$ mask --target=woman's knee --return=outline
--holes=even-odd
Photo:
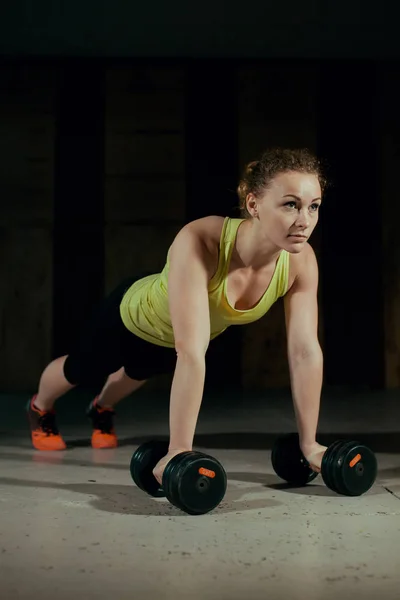
[[[63,366],[64,377],[70,384],[75,386],[82,385],[87,385],[98,384],[102,382],[106,379],[110,372],[104,365],[94,363],[94,362],[83,360],[81,357],[73,355],[68,355]]]

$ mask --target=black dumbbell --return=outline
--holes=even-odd
[[[150,441],[139,446],[132,456],[130,464],[130,472],[133,480],[138,487],[153,497],[165,497],[165,493],[163,489],[156,480],[153,474],[153,470],[156,465],[168,452],[168,442],[164,441]]]
[[[327,487],[339,494],[349,496],[359,496],[368,491],[374,483],[377,475],[377,461],[374,453],[366,446],[356,441],[338,440],[329,446],[324,454],[321,465],[321,475]],[[318,475],[310,467],[300,449],[298,434],[289,434],[279,438],[273,446],[271,458],[273,467],[277,475],[292,485],[305,485],[313,480]]]
[[[271,458],[272,465],[276,473],[279,477],[292,485],[301,486],[308,484],[319,475],[310,468],[300,449],[298,434],[290,434],[279,437],[276,441],[272,449]]]
[[[133,455],[131,460],[130,469],[133,480],[142,490],[153,496],[158,497],[166,496],[170,503],[188,514],[195,515],[204,514],[214,509],[222,500],[225,494],[227,486],[227,477],[224,468],[215,458],[200,452],[191,451],[180,453],[170,460],[163,473],[163,484],[161,488],[152,472],[154,468],[161,458],[168,453],[168,442],[147,442],[138,448]]]

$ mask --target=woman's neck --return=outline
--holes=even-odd
[[[234,251],[236,260],[238,266],[250,268],[256,271],[264,269],[269,267],[276,262],[281,252],[281,248],[278,247],[263,235],[257,219],[249,219],[242,222],[239,226],[237,233]]]

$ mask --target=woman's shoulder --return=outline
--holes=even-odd
[[[296,265],[297,268],[302,269],[316,264],[316,257],[315,252],[313,248],[308,241],[306,242],[302,251],[296,254],[290,254],[290,260],[293,265]]]
[[[217,246],[218,247],[222,231],[226,217],[218,216],[208,216],[194,220],[185,225],[184,229],[190,230],[194,234],[211,250]]]
[[[208,233],[213,234],[221,232],[226,217],[212,215],[204,217],[191,221],[185,226],[197,231],[204,233]]]
[[[311,245],[307,242],[301,252],[297,254],[290,253],[289,256],[290,273],[289,278],[290,282],[289,289],[296,279],[306,277],[310,275],[318,274],[318,264],[315,252]]]
[[[208,216],[190,222],[183,226],[178,232],[168,251],[168,262],[175,256],[180,261],[190,260],[195,255],[200,258],[205,264],[210,277],[215,271],[218,260],[219,243],[225,220],[225,217],[215,216]]]

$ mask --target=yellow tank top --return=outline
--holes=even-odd
[[[262,317],[280,297],[284,296],[288,288],[289,272],[289,252],[282,250],[277,261],[271,281],[267,289],[255,307],[248,310],[236,310],[229,303],[226,292],[226,283],[229,266],[238,228],[243,219],[233,219],[226,217],[224,221],[220,239],[218,267],[208,286],[210,317],[210,340],[220,335],[228,326],[254,322]],[[126,328],[142,339],[160,346],[174,348],[174,336],[169,313],[168,300],[168,286],[169,254],[166,263],[161,273],[148,276],[136,281],[126,292],[122,300],[120,307],[121,318]]]

